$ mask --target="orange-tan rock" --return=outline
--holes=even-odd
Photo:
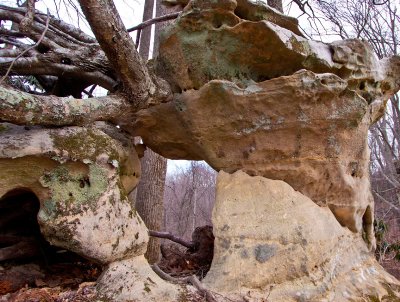
[[[329,206],[341,223],[355,232],[366,231],[373,246],[372,229],[373,201],[370,191],[368,169],[369,153],[367,143],[367,131],[371,122],[381,111],[374,108],[357,93],[349,89],[345,81],[333,74],[318,74],[303,70],[292,75],[278,78],[241,88],[231,82],[223,81],[211,81],[198,90],[191,90],[178,95],[174,101],[139,112],[137,124],[138,132],[149,146],[157,152],[171,158],[204,159],[215,169],[231,172],[241,169],[251,175],[260,175],[270,178],[283,180],[322,206]]]
[[[317,206],[314,202],[282,181],[272,180],[257,176],[253,178],[241,171],[231,174],[220,172],[217,179],[216,204],[213,213],[213,222],[215,238],[214,257],[211,268],[204,280],[205,287],[233,301],[255,301],[293,302],[304,301],[399,301],[400,282],[383,270],[368,250],[361,238],[340,225],[330,211],[326,208]]]
[[[378,60],[367,43],[357,40],[347,40],[326,44],[309,40],[267,20],[245,20],[246,14],[238,13],[235,1],[210,2],[197,0],[190,2],[176,23],[164,33],[160,46],[160,55],[156,62],[158,70],[174,88],[177,93],[172,101],[138,112],[135,127],[137,132],[148,146],[168,158],[181,159],[204,160],[217,170],[232,172],[241,169],[251,175],[261,175],[269,178],[283,180],[322,206],[328,206],[341,224],[354,232],[364,233],[370,248],[374,246],[373,226],[373,200],[370,191],[368,170],[369,154],[367,143],[368,127],[383,114],[386,99],[395,93],[400,87],[400,57]]]

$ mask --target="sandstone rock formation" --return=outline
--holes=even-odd
[[[105,270],[98,281],[99,297],[111,298],[116,301],[125,301],[134,299],[145,300],[150,295],[149,301],[160,301],[161,297],[167,301],[175,301],[178,293],[174,287],[167,284],[156,275],[147,264],[144,258],[148,240],[147,229],[126,196],[136,185],[140,176],[140,161],[129,138],[118,132],[116,128],[99,123],[92,127],[71,127],[48,129],[37,127],[31,128],[2,123],[0,134],[0,198],[9,192],[21,190],[34,192],[40,202],[38,218],[42,233],[48,242],[78,254],[106,266]],[[122,284],[125,290],[120,290]]]
[[[203,159],[216,169],[232,173],[240,169],[251,175],[261,175],[269,178],[283,180],[322,206],[328,206],[342,225],[365,236],[371,249],[374,245],[372,225],[373,219],[373,200],[370,192],[368,170],[369,153],[367,143],[367,128],[382,115],[386,99],[399,89],[400,59],[395,57],[379,61],[368,44],[357,40],[347,40],[327,44],[307,40],[287,29],[265,20],[246,20],[234,1],[213,3],[197,0],[188,5],[180,18],[164,33],[156,66],[177,92],[173,101],[137,112],[136,131],[150,148],[169,158],[198,160]]]
[[[317,206],[311,199],[296,191],[283,181],[271,180],[258,176],[252,177],[241,171],[230,174],[221,171],[218,176],[216,202],[213,214],[213,220],[215,239],[215,251],[212,266],[204,281],[207,287],[235,301],[244,297],[249,301],[272,301],[276,302],[305,301],[398,301],[400,297],[398,293],[400,283],[380,266],[369,252],[362,239],[339,224],[328,208]]]
[[[148,240],[147,229],[126,196],[136,185],[140,176],[140,166],[137,152],[132,144],[132,134],[141,136],[147,146],[164,156],[173,159],[205,160],[219,172],[217,202],[213,216],[216,241],[214,260],[204,285],[217,293],[216,299],[245,299],[252,301],[399,301],[400,284],[378,265],[369,251],[374,248],[373,219],[374,206],[369,184],[367,130],[384,113],[385,100],[400,89],[400,57],[378,60],[367,43],[355,39],[326,44],[308,40],[302,36],[295,19],[285,16],[263,4],[242,0],[192,0],[177,19],[163,34],[158,57],[152,65],[156,74],[163,77],[162,84],[146,86],[130,99],[120,93],[101,98],[80,99],[33,96],[0,86],[0,120],[28,126],[0,123],[0,199],[10,192],[29,191],[35,194],[40,202],[38,218],[44,237],[50,242],[104,265],[105,270],[97,282],[98,301],[179,301],[182,287],[164,282],[150,268],[143,256]],[[132,92],[136,80],[123,78],[125,92]],[[126,132],[120,132],[114,125],[119,125]],[[115,73],[124,77],[134,73]],[[147,69],[144,78],[151,81]]]

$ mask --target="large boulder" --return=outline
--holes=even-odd
[[[293,73],[302,69],[306,69],[318,73],[334,73],[347,81],[352,89],[372,99],[399,85],[398,75],[400,66],[400,61],[398,57],[379,61],[368,43],[355,39],[334,42],[327,44],[306,39],[302,36],[294,18],[282,15],[260,2],[227,0],[221,1],[191,0],[179,18],[164,31],[161,37],[159,55],[155,62],[156,71],[172,85],[176,92],[199,88],[211,80],[220,79],[232,81],[241,87],[245,87],[254,82],[260,82]]]
[[[25,127],[4,123],[0,127],[0,198],[10,192],[21,190],[30,191],[38,197],[40,204],[40,209],[37,217],[42,233],[46,240],[52,244],[66,249],[105,266],[105,270],[98,280],[99,301],[123,301],[143,300],[145,296],[148,301],[175,301],[179,293],[174,285],[169,286],[154,273],[144,258],[149,238],[147,228],[127,197],[128,193],[134,189],[140,176],[140,161],[130,138],[119,132],[116,127],[98,123],[90,127],[69,127],[49,129],[38,127]],[[122,285],[124,290],[119,290]]]
[[[214,257],[211,268],[204,280],[205,287],[233,300],[287,302],[294,301],[399,301],[400,282],[383,270],[374,258],[373,253],[369,252],[362,239],[339,224],[329,209],[317,206],[314,202],[282,181],[272,180],[257,176],[252,177],[241,171],[231,174],[220,172],[217,179],[217,196],[212,218],[215,238]]]
[[[32,191],[38,198],[41,204],[38,219],[43,234],[50,243],[70,250],[100,263],[109,263],[115,260],[144,254],[148,239],[147,230],[144,224],[129,203],[126,196],[136,185],[140,171],[140,162],[132,145],[124,145],[97,128],[68,127],[59,129],[26,128],[9,124],[3,124],[3,130],[0,134],[0,154],[1,160],[0,197],[12,190],[21,188]]]
[[[369,153],[367,142],[368,127],[383,114],[387,98],[394,94],[400,87],[400,61],[399,56],[379,61],[367,43],[357,40],[340,41],[328,44],[308,40],[296,33],[295,23],[276,12],[263,18],[253,19],[258,8],[261,17],[264,10],[260,3],[247,10],[242,7],[246,1],[217,1],[196,0],[189,3],[175,24],[169,27],[161,39],[159,56],[156,61],[156,68],[174,88],[177,93],[171,101],[138,112],[135,129],[149,147],[166,157],[174,159],[205,160],[215,169],[232,173],[240,169],[251,175],[257,175],[283,180],[322,206],[328,206],[342,225],[359,234],[364,234],[370,247],[374,248],[373,227],[373,199],[370,191],[368,165]]]
[[[155,151],[171,158],[204,159],[217,170],[223,170],[231,173],[240,169],[251,175],[260,175],[270,178],[283,180],[322,206],[329,206],[341,223],[355,232],[367,231],[372,245],[373,200],[370,192],[368,171],[369,153],[367,143],[367,133],[369,125],[380,113],[381,106],[375,107],[349,88],[344,80],[333,74],[316,74],[310,71],[302,70],[294,74],[251,85],[245,88],[240,88],[232,82],[215,80],[208,83],[198,90],[191,90],[178,95],[174,101],[139,112],[137,122],[138,132]]]

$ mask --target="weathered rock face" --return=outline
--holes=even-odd
[[[399,88],[400,61],[397,57],[379,61],[366,43],[356,40],[349,40],[326,44],[310,41],[284,28],[265,20],[256,22],[241,19],[234,2],[209,3],[205,1],[193,1],[174,25],[163,36],[157,65],[161,72],[180,94],[176,94],[174,100],[139,112],[136,124],[137,132],[152,149],[166,157],[180,159],[206,160],[215,169],[232,173],[240,168],[251,175],[260,175],[270,178],[283,180],[322,206],[329,206],[340,223],[355,232],[365,233],[371,247],[375,244],[372,233],[373,203],[369,188],[367,135],[368,127],[383,114],[386,99]]]
[[[399,297],[395,292],[399,289],[400,283],[381,268],[360,238],[339,224],[327,208],[320,207],[307,197],[295,191],[286,183],[257,176],[252,177],[241,171],[231,174],[222,172],[218,174],[216,203],[213,213],[213,221],[215,238],[214,257],[211,268],[204,281],[205,285],[212,290],[235,300],[246,296],[248,301],[260,301],[264,299],[271,301],[362,301],[398,301]]]
[[[160,45],[160,54],[156,62],[158,70],[175,88],[178,92],[190,89],[198,89],[211,80],[218,79],[229,80],[245,88],[254,81],[259,82],[285,75],[290,75],[303,68],[318,73],[334,73],[347,81],[350,88],[372,99],[399,85],[398,78],[387,77],[394,67],[399,71],[400,62],[399,58],[378,61],[372,49],[367,43],[357,40],[339,41],[329,44],[308,40],[301,36],[294,19],[280,14],[259,3],[255,4],[250,1],[220,1],[194,0],[189,3],[181,17],[163,33]]]
[[[366,135],[370,122],[379,112],[371,110],[367,102],[357,94],[349,90],[343,80],[332,74],[315,74],[309,71],[299,71],[293,75],[278,78],[249,86],[245,89],[241,89],[231,82],[213,81],[205,85],[199,91],[189,91],[179,96],[175,101],[140,113],[139,119],[145,126],[150,125],[145,131],[156,135],[146,137],[146,143],[165,155],[182,158],[204,159],[216,169],[231,172],[242,169],[251,175],[262,175],[270,178],[283,180],[311,198],[320,205],[328,205],[336,215],[339,221],[354,231],[361,231],[364,216],[364,223],[371,224],[373,206],[369,188],[368,164],[369,158]]]
[[[172,286],[167,288],[166,283],[154,274],[149,265],[145,265],[144,254],[147,248],[148,236],[147,229],[126,196],[136,185],[140,176],[140,162],[134,147],[130,144],[130,139],[117,131],[115,127],[99,124],[89,128],[71,127],[48,129],[37,127],[31,129],[4,123],[0,125],[0,197],[13,190],[18,189],[30,190],[38,197],[40,204],[38,219],[42,234],[50,243],[77,253],[92,260],[107,266],[99,280],[98,287],[99,294],[115,301],[140,300],[145,295],[149,295],[146,285],[150,276],[155,284],[151,284],[153,292],[152,297],[156,301],[165,298],[169,301],[174,301],[178,290]],[[127,263],[131,263],[130,270],[131,278],[119,278],[119,283],[114,281],[116,273],[127,269]],[[127,290],[134,286],[136,290],[127,292],[119,289],[122,281]],[[133,263],[142,263],[136,267]],[[109,285],[104,290],[104,283]]]
[[[144,255],[136,257],[122,260],[114,262],[108,265],[106,270],[98,281],[97,288],[103,298],[107,301],[119,301],[123,302],[134,301],[153,301],[151,302],[168,301],[175,302],[180,300],[179,296],[185,294],[179,293],[177,285],[166,282],[153,272],[144,256]]]
[[[48,241],[101,263],[106,263],[129,256],[141,255],[145,251],[148,238],[145,226],[132,210],[126,198],[126,193],[133,189],[137,182],[136,174],[140,175],[140,164],[132,146],[124,146],[98,129],[87,129],[76,127],[57,129],[36,129],[26,130],[22,127],[5,124],[6,129],[2,131],[0,152],[2,161],[0,196],[16,188],[30,189],[37,195],[41,203],[38,219],[43,233]],[[137,241],[130,238],[132,234],[137,234]],[[120,168],[124,177],[119,177]]]

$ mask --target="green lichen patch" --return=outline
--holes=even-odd
[[[13,106],[17,105],[20,106],[24,107],[24,105],[27,106],[26,109],[32,109],[32,100],[29,99],[28,96],[34,99],[34,96],[30,96],[26,94],[19,91],[8,89],[4,87],[0,87],[0,99],[5,101],[5,104],[9,104]]]
[[[82,173],[82,171],[72,171],[63,165],[56,168],[42,176],[40,182],[43,186],[49,188],[51,193],[51,199],[44,202],[44,209],[48,217],[55,217],[64,216],[70,213],[75,213],[80,212],[82,206],[86,206],[95,211],[97,207],[96,202],[107,189],[108,185],[107,170],[98,165],[94,164],[89,166],[89,170],[88,174]]]
[[[70,158],[74,160],[91,160],[95,162],[97,157],[101,154],[107,154],[110,162],[119,160],[119,154],[115,147],[115,143],[112,138],[91,129],[85,129],[83,128],[76,132],[68,132],[64,135],[53,135],[52,137],[55,148],[63,151],[67,151]]]

